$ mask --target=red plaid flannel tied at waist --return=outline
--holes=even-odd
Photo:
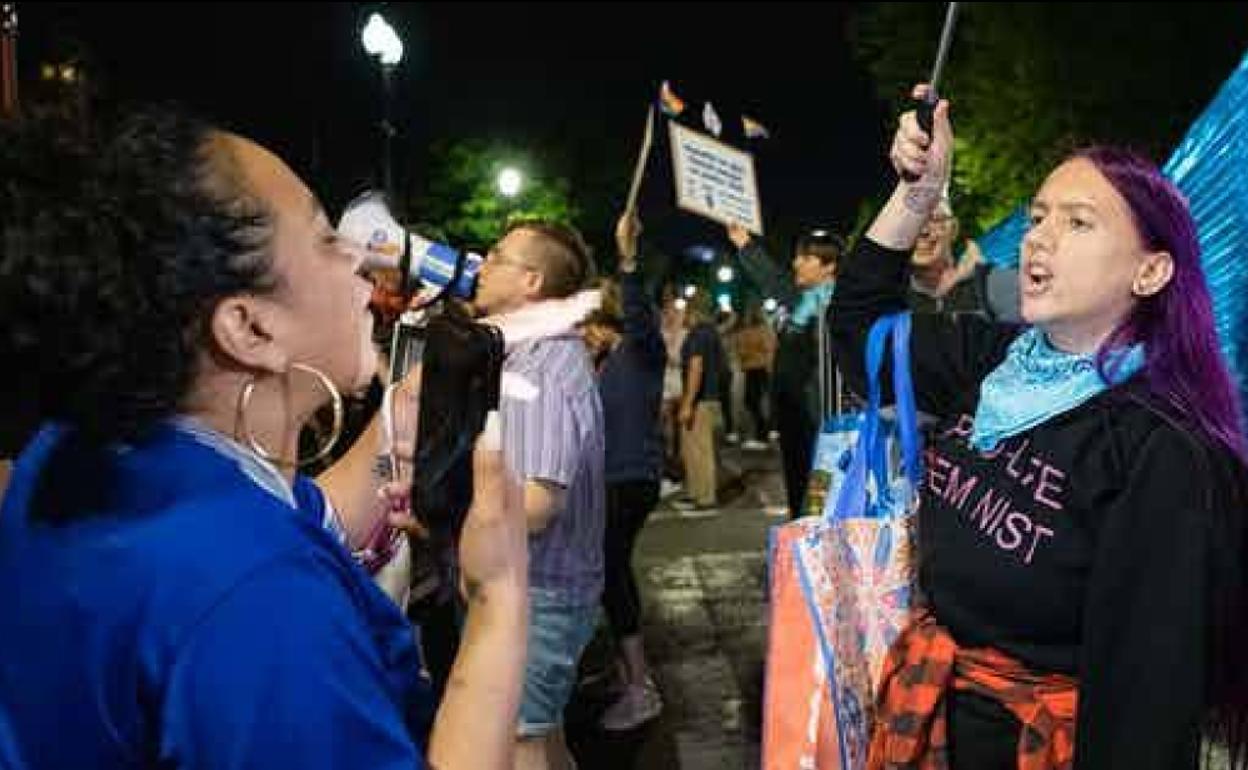
[[[955,689],[973,692],[998,702],[1018,719],[1022,726],[1018,746],[1018,770],[1068,770],[1073,766],[1077,684],[1076,678],[1059,674],[1035,674],[1003,653],[990,648],[960,649],[946,629],[939,625],[929,611],[918,615],[896,640],[885,661],[877,703],[877,715],[869,751],[868,770],[945,770],[949,767],[946,710],[946,696]]]

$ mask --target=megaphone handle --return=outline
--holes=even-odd
[[[404,228],[403,235],[403,247],[399,260],[400,282],[400,294],[404,297],[410,297],[415,290],[417,285],[416,276],[411,275],[412,267],[412,256],[411,235]]]

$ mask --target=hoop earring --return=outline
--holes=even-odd
[[[310,365],[293,363],[291,369],[303,371],[315,377],[330,395],[333,409],[333,421],[330,439],[311,457],[301,460],[296,458],[294,465],[305,466],[318,461],[329,455],[341,436],[344,418],[344,408],[341,394],[329,378],[320,370]],[[253,436],[248,427],[246,419],[246,410],[255,390],[257,379],[253,378],[244,385],[240,395],[238,405],[238,422],[242,433],[251,449],[264,459],[278,465],[291,465],[282,458],[270,452]]]

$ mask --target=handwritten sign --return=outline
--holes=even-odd
[[[752,156],[704,134],[689,129],[674,122],[669,122],[670,142],[672,148],[677,204],[682,209],[724,224],[738,223],[757,235],[763,235],[761,208]]]

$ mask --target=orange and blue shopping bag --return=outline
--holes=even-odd
[[[820,516],[809,517],[772,529],[769,545],[769,627],[764,696],[763,770],[859,770],[865,766],[875,692],[885,654],[904,625],[914,598],[915,566],[912,505],[919,478],[919,445],[917,418],[908,364],[909,313],[882,318],[871,329],[867,348],[868,400],[864,413],[832,419],[822,432],[815,463],[827,486],[827,501]],[[895,422],[882,418],[880,376],[886,344],[893,342],[893,379],[897,405]],[[894,438],[899,446],[902,473],[890,468],[890,445]]]

